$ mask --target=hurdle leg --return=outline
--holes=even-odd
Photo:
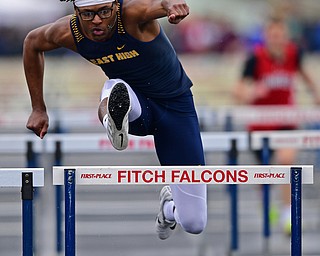
[[[63,246],[62,237],[62,207],[61,209],[62,202],[62,198],[63,192],[62,187],[61,185],[57,185],[55,189],[56,207],[56,250],[58,253],[62,252]]]
[[[238,189],[237,185],[229,185],[229,189],[231,198],[230,208],[231,206],[231,241],[230,245],[231,249],[230,254],[232,256],[238,251],[238,236],[239,238],[238,229],[238,198],[237,193]]]
[[[263,235],[264,239],[263,248],[264,255],[267,256],[270,254],[270,221],[269,217],[270,207],[270,185],[268,184],[264,184],[263,187]],[[267,138],[263,138],[262,157],[262,164],[264,165],[268,165],[270,161],[270,156],[269,139]]]
[[[291,255],[294,256],[301,256],[302,254],[302,231],[301,224],[302,218],[301,197],[302,191],[301,193],[302,187],[301,185],[302,181],[301,175],[302,169],[303,168],[293,167],[291,169]]]
[[[26,151],[27,166],[28,168],[32,168],[38,166],[37,161],[37,155],[34,151],[33,147],[33,143],[32,141],[28,141],[27,144],[27,153]]]
[[[231,234],[230,247],[230,251],[229,255],[234,255],[238,250],[239,246],[238,221],[238,185],[232,184],[234,185],[229,185],[230,201],[230,207],[231,213],[230,217],[231,225]],[[228,153],[228,164],[232,165],[236,165],[238,161],[237,140],[232,138],[231,143],[231,147]]]
[[[65,256],[75,256],[75,201],[75,169],[66,169],[65,172]]]
[[[63,190],[61,185],[57,185],[55,189],[56,209],[56,249],[57,253],[61,253],[63,249],[63,245],[62,236],[63,238],[62,231],[62,198]],[[62,150],[61,143],[60,141],[56,141],[55,148],[55,165],[58,166],[62,164]]]
[[[22,173],[22,186],[21,190],[22,198],[22,222],[23,242],[23,248],[22,255],[25,256],[32,256],[33,254],[33,175],[32,171],[27,173]]]

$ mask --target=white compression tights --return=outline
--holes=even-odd
[[[164,210],[165,217],[169,220],[175,220],[185,231],[190,233],[195,234],[201,233],[204,229],[206,225],[207,219],[207,192],[206,185],[175,185],[170,185],[173,196],[173,202],[166,203],[163,210]]]

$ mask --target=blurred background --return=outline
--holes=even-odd
[[[293,0],[273,1],[261,0],[217,0],[213,1],[205,0],[197,1],[191,0],[189,4],[191,8],[191,15],[178,26],[168,25],[165,19],[161,21],[168,35],[180,56],[182,63],[195,85],[193,89],[195,95],[197,106],[219,106],[232,104],[230,92],[240,76],[242,69],[241,64],[253,45],[262,40],[262,30],[265,19],[272,13],[278,12],[287,17],[294,40],[299,44],[306,53],[305,64],[312,76],[319,81],[319,73],[317,69],[320,46],[320,29],[319,6],[316,0],[297,1]],[[39,0],[22,1],[14,0],[9,2],[5,1],[0,1],[0,40],[1,72],[0,76],[1,96],[0,106],[2,110],[0,118],[0,125],[7,118],[12,118],[11,112],[30,112],[29,99],[23,73],[21,56],[24,38],[31,29],[55,20],[60,17],[73,11],[72,4],[52,0],[44,2]],[[95,109],[98,103],[99,94],[105,78],[99,68],[91,65],[80,57],[66,50],[56,50],[47,54],[45,78],[45,90],[47,103],[50,110],[57,108],[61,110],[74,108]],[[310,98],[304,93],[299,93],[299,101],[304,104],[310,104]],[[300,85],[297,90],[304,90]],[[26,119],[27,115],[19,116]]]
[[[275,13],[285,18],[289,26],[292,38],[305,52],[304,65],[316,82],[320,81],[320,5],[318,0],[188,0],[191,10],[190,16],[177,26],[168,24],[164,18],[160,21],[177,52],[183,65],[194,84],[193,91],[203,131],[223,131],[226,124],[216,121],[215,117],[221,108],[233,106],[231,91],[240,78],[243,62],[255,44],[263,41],[263,26],[266,18]],[[210,213],[207,231],[200,236],[195,237],[178,231],[169,242],[158,241],[153,232],[153,221],[158,209],[157,197],[160,187],[154,186],[134,188],[113,187],[111,188],[79,189],[79,212],[78,255],[160,255],[227,255],[229,239],[229,221],[226,212],[228,208],[228,199],[225,186],[210,187],[209,202]],[[29,0],[25,1],[13,0],[8,1],[0,0],[0,134],[27,133],[25,125],[31,110],[29,97],[23,71],[22,58],[23,40],[30,30],[73,12],[72,4],[53,0]],[[65,132],[104,132],[97,120],[97,110],[101,88],[106,78],[99,68],[91,64],[72,52],[60,49],[46,54],[45,80],[45,97],[51,120],[51,131],[58,128]],[[52,155],[45,154],[39,157],[38,165],[46,167],[46,188],[40,189],[36,225],[36,255],[58,255],[55,251],[55,240],[54,191],[51,180]],[[260,236],[261,228],[260,196],[257,188],[241,188],[240,204],[242,237],[240,242],[243,255],[260,255],[262,244]],[[15,190],[1,190],[0,197],[0,255],[17,255],[21,252],[19,198]],[[64,165],[109,165],[113,164],[138,165],[158,165],[155,154],[134,154],[113,152],[109,154],[65,155],[63,161]],[[304,255],[320,255],[319,235],[319,183],[306,188],[305,210],[308,216],[305,225]],[[275,225],[273,229],[274,234],[272,241],[274,255],[289,255],[290,240],[281,233],[281,228]],[[26,165],[24,153],[0,153],[0,167],[22,167]],[[299,86],[301,80],[297,79],[298,103],[302,106],[312,106],[312,98],[304,86]],[[317,164],[319,157],[319,151],[301,151],[297,162],[303,164]],[[226,158],[225,153],[211,153],[206,155],[208,164],[225,164]],[[254,163],[254,159],[250,153],[240,153],[241,164]],[[275,205],[279,204],[277,190],[272,193]],[[316,128],[320,126],[316,122],[300,128]],[[136,202],[130,209],[118,205],[130,205],[131,201]],[[129,214],[137,207],[142,212]],[[101,215],[92,213],[96,208],[101,211]],[[242,130],[245,128],[235,126],[234,130]],[[1,212],[6,206],[8,211]]]

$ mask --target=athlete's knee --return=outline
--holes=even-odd
[[[183,229],[187,232],[193,234],[199,234],[203,232],[206,226],[207,222],[207,215],[205,214],[200,215],[202,216],[189,216],[187,217],[188,218],[180,219],[180,224]]]
[[[119,79],[110,79],[106,80],[101,91],[100,99],[101,101],[106,98],[108,98],[110,94],[113,87],[118,83],[122,83],[126,84],[123,80]]]

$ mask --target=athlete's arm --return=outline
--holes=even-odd
[[[43,95],[43,85],[44,63],[44,52],[63,47],[75,50],[74,44],[72,41],[72,36],[69,27],[69,32],[67,26],[70,18],[65,17],[54,23],[40,27],[30,32],[25,38],[23,50],[23,62],[26,80],[31,100],[32,112],[29,118],[26,126],[42,139],[47,132],[49,123],[48,116],[46,112],[46,107]]]
[[[252,90],[251,86],[248,85],[252,83],[252,79],[248,78],[241,78],[238,82],[234,88],[232,92],[233,99],[235,103],[240,105],[244,105],[248,104],[252,102],[251,96],[252,94]]]
[[[319,91],[316,84],[309,74],[304,68],[300,68],[299,72],[303,80],[305,85],[308,89],[310,93],[313,96],[315,103],[319,105],[320,103],[320,96]]]
[[[255,83],[254,74],[255,67],[256,63],[256,59],[253,54],[245,61],[243,70],[241,76],[240,81],[237,83],[232,92],[232,95],[235,103],[240,104],[250,104],[254,99],[254,92],[252,84]]]
[[[129,15],[130,19],[134,19],[135,23],[142,24],[164,17],[168,17],[168,21],[173,24],[177,24],[186,17],[189,13],[189,7],[184,0],[128,0],[126,3],[127,10],[130,14]]]

